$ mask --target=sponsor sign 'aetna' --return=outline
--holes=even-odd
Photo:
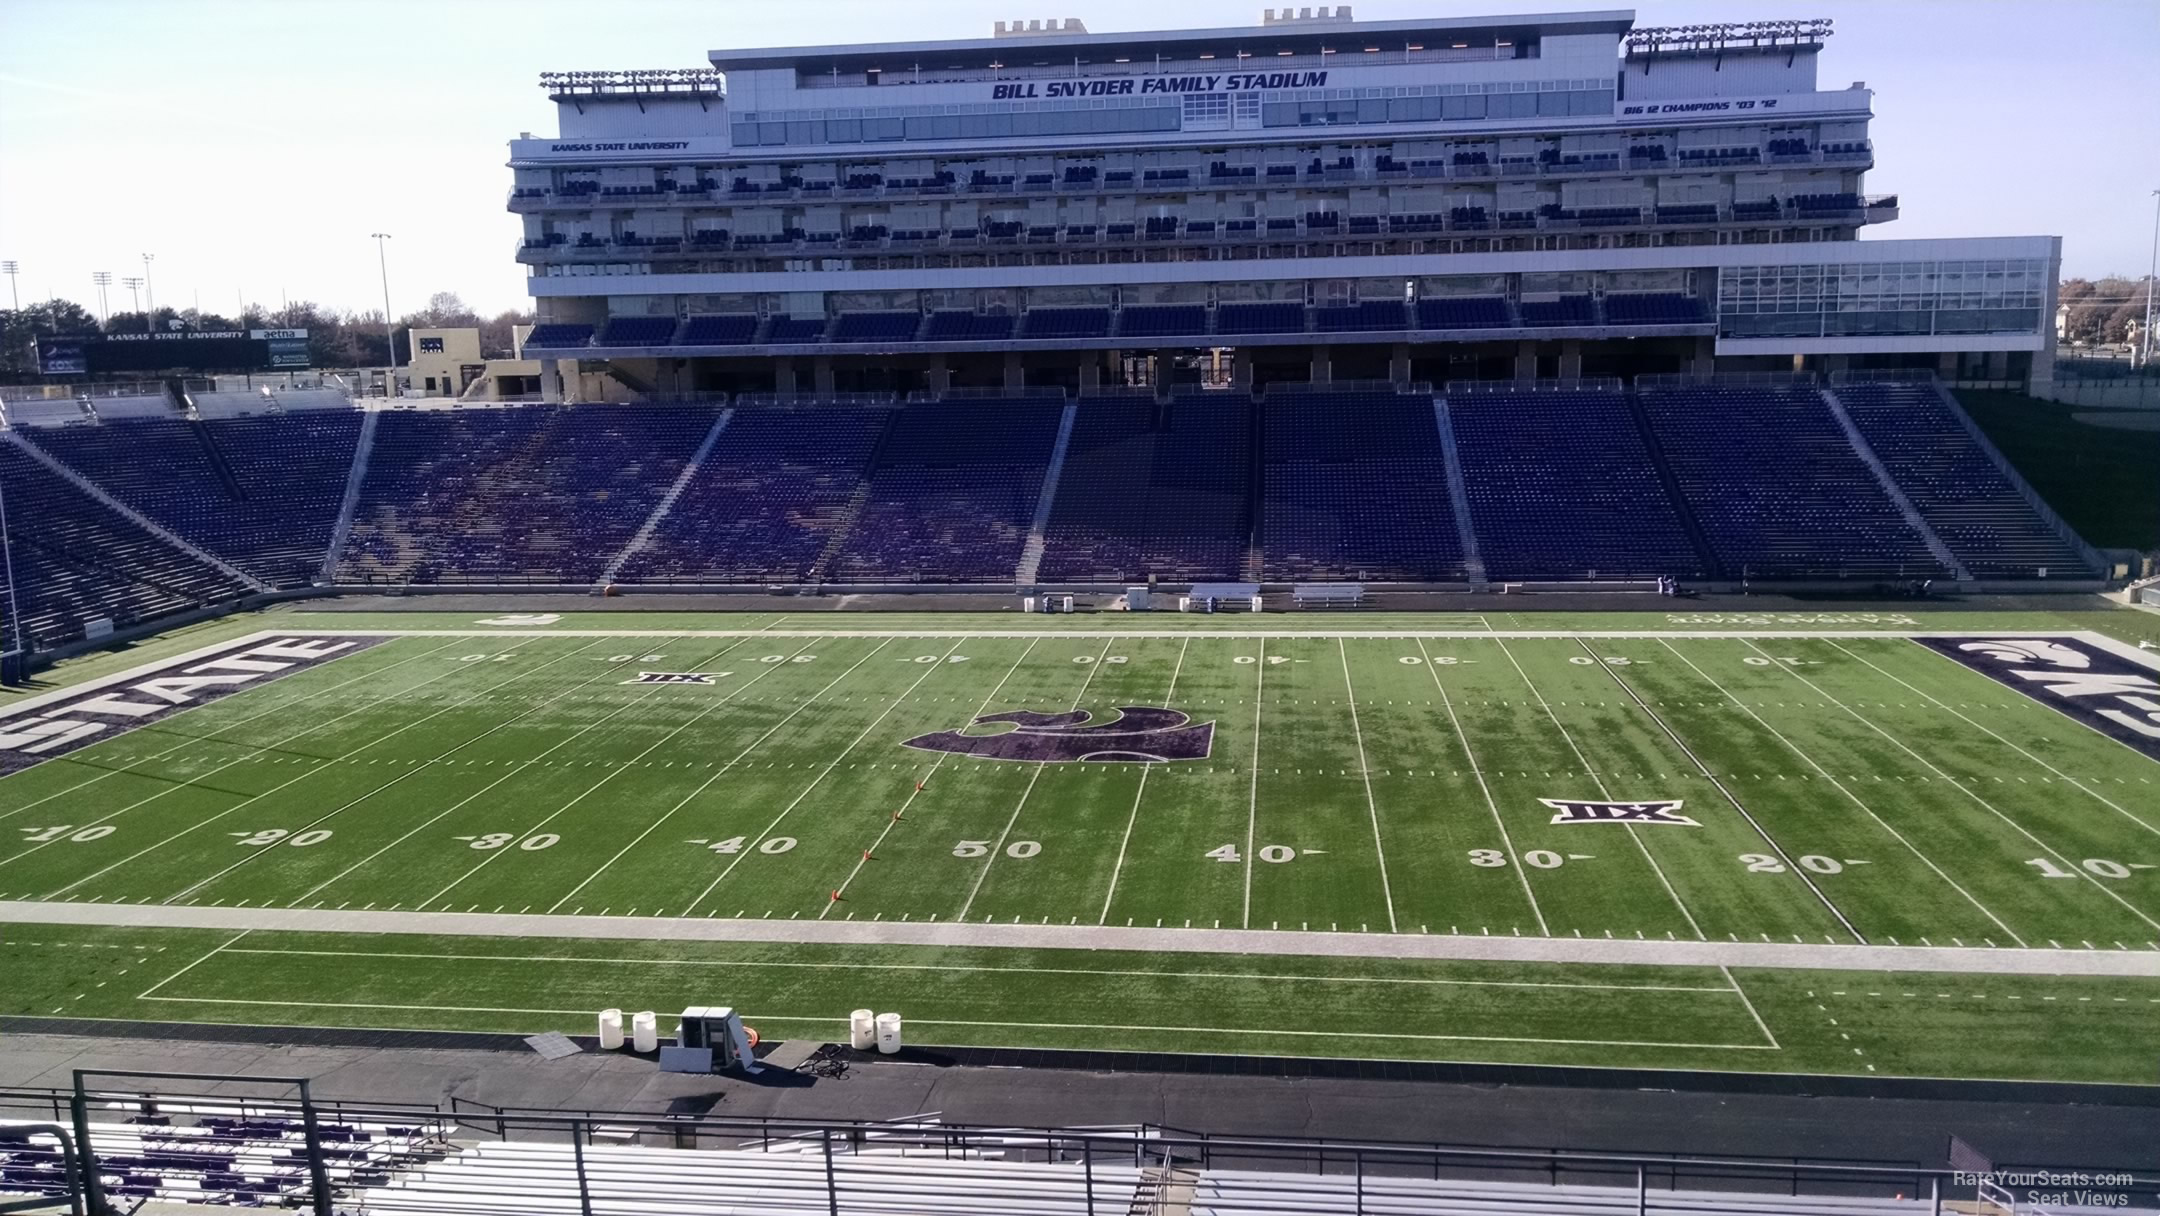
[[[0,777],[117,734],[380,643],[387,638],[279,636],[260,641],[235,643],[227,652],[176,659],[12,714],[0,716]]]
[[[1011,723],[1016,729],[995,734],[969,735],[960,730],[936,732],[905,740],[904,747],[1026,763],[1107,762],[1150,763],[1204,759],[1210,754],[1214,722],[1191,723],[1187,714],[1163,707],[1120,707],[1118,718],[1092,725],[1092,712],[1081,710],[1059,713],[1018,711],[980,716],[970,724],[976,727]]]
[[[1606,822],[1700,826],[1696,820],[1678,813],[1683,804],[1682,800],[1621,801],[1540,799],[1541,803],[1556,812],[1550,822],[1554,824]]]
[[[2160,672],[2128,658],[2072,638],[2001,638],[1967,639],[1927,637],[1914,639],[1921,645],[1984,674],[2156,760],[2160,760]]]
[[[729,672],[709,673],[657,672],[640,671],[633,680],[622,681],[626,684],[653,685],[713,685],[718,677],[733,674]]]

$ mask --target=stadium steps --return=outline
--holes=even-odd
[[[2045,524],[2067,545],[2077,552],[2096,576],[2105,573],[2111,565],[2100,551],[2086,541],[2045,500],[2029,483],[1972,418],[1950,390],[1938,379],[1931,379],[1931,387],[1942,405],[1966,432],[1981,452],[1989,458]]]
[[[11,432],[3,436],[52,472],[66,480],[94,500],[138,527],[198,561],[217,570],[255,592],[268,592],[274,589],[267,583],[200,548],[117,499],[71,468],[16,433]]]
[[[895,424],[899,411],[888,411],[883,426],[872,445],[862,466],[862,475],[832,532],[804,579],[805,584],[815,585],[823,583],[828,573],[853,536],[855,528],[868,504],[873,488],[873,475],[896,428]]]
[[[1077,416],[1078,402],[1073,400],[1066,402],[1058,431],[1040,489],[1034,517],[1015,572],[1015,584],[1024,589],[1034,585],[1045,548],[1045,538],[1066,455]]]
[[[1486,589],[1489,581],[1475,531],[1461,459],[1446,398],[1436,396],[1433,400],[1435,420],[1443,455],[1451,506],[1457,526],[1466,577],[1476,591]]]
[[[335,583],[335,573],[343,549],[351,531],[366,476],[377,427],[381,414],[374,410],[365,410],[363,414],[346,486],[319,578],[321,584]]]
[[[207,425],[198,418],[189,420],[188,427],[203,452],[207,463],[223,489],[236,501],[249,501],[251,497],[236,477],[224,453],[217,445]]]
[[[1127,1216],[1190,1216],[1201,1178],[1197,1171],[1165,1166],[1143,1168]]]
[[[1821,398],[1857,455],[1873,474],[1886,495],[1907,523],[1922,539],[1935,559],[1961,584],[1973,583],[1973,576],[1963,563],[1942,540],[1899,486],[1860,432],[1842,403],[1830,388],[1820,389]]]
[[[1678,518],[1680,524],[1696,552],[1700,566],[1706,577],[1712,579],[1729,577],[1712,546],[1704,529],[1669,462],[1647,411],[1636,392],[1624,393],[1629,411],[1643,440],[1646,453],[1660,483]]]
[[[685,464],[674,481],[657,502],[648,517],[626,545],[606,566],[597,580],[597,585],[604,587],[614,582],[621,569],[629,559],[647,547],[659,527],[706,460],[733,419],[734,409],[721,410],[699,447]]]
[[[1256,394],[1249,401],[1246,485],[1246,521],[1247,544],[1240,574],[1241,581],[1258,584],[1261,580],[1264,564],[1263,540],[1264,532],[1263,492],[1265,472],[1265,410]]]

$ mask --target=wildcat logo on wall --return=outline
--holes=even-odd
[[[2134,659],[2078,639],[2013,637],[1973,639],[1929,637],[1914,639],[1918,644],[2010,687],[2155,760],[2160,760],[2160,671]]]
[[[1554,824],[1607,822],[1701,826],[1696,820],[1678,813],[1683,804],[1682,800],[1611,801],[1540,799],[1541,803],[1556,812],[1550,822]]]
[[[1062,713],[1014,711],[976,717],[970,727],[1012,724],[1016,729],[993,734],[966,734],[962,729],[923,734],[902,743],[913,749],[1028,763],[1112,762],[1153,763],[1207,759],[1211,751],[1214,722],[1191,723],[1188,714],[1167,708],[1130,706],[1119,708],[1117,717],[1097,724],[1091,711],[1078,710]]]

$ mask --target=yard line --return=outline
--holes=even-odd
[[[1661,640],[1662,644],[1721,695],[1729,700],[1827,781],[1918,860],[1957,892],[2021,947],[2028,944],[1999,917],[1923,853],[1834,775],[1765,720],[1743,701],[1689,659],[1669,642]],[[1783,857],[1783,851],[1773,843],[1772,847]],[[1788,869],[1795,868],[1787,858]]]
[[[314,896],[390,851],[421,831],[486,794],[550,755],[640,704],[642,697],[630,700],[530,758],[518,762],[501,777],[411,828],[380,848],[297,897],[288,908]],[[591,679],[597,679],[620,671],[638,659],[633,657],[620,664],[613,664]],[[590,684],[589,680],[559,695],[556,700]]]
[[[159,989],[248,936],[254,930],[248,929],[242,931],[218,946],[177,970],[138,994],[137,999],[149,999]]]
[[[2052,765],[2046,760],[1959,711],[1947,703],[1874,663],[1861,654],[1848,649],[1833,638],[1825,637],[1834,648],[1923,697],[2058,777],[2085,792],[2146,830],[2160,835],[2160,827],[2138,816],[2073,776]]]
[[[1098,923],[1106,923],[1129,843],[1136,824],[1138,810],[1142,800],[1149,775],[1154,765],[1145,765],[1142,769],[1128,822],[1120,846],[1109,887]],[[1189,647],[1189,635],[1182,643],[1165,699],[1166,705],[1174,699],[1175,688]]]
[[[2058,851],[1954,777],[1859,712],[1833,696],[1795,669],[1773,662],[1772,666],[1783,671],[1915,759],[1964,794],[1976,804],[2001,820],[2146,924],[2160,930],[2160,922],[2130,903],[2089,872]],[[1751,640],[1743,644],[1766,658],[1771,657]]]
[[[704,792],[780,729],[890,644],[891,639],[885,639],[817,692],[802,701],[784,717],[714,772],[703,782],[630,840],[612,857],[549,907],[548,912],[553,913],[574,895],[607,870],[684,806]]]
[[[519,832],[519,836],[529,835],[578,805],[586,798],[691,727],[703,721],[769,675],[785,667],[785,663],[766,665],[764,670],[713,702],[623,763],[610,770],[597,781],[555,810]],[[491,852],[478,863],[436,893],[415,905],[418,910],[448,894],[453,889],[510,850],[504,849]],[[808,648],[815,641],[806,641],[790,658]],[[718,654],[730,653],[735,647],[728,647]]]
[[[1502,639],[1494,640],[1570,748],[1603,797],[1609,800],[1613,797],[1608,788],[1538,688]],[[1659,864],[1643,842],[1633,823],[1622,823],[1625,829],[1696,936],[1701,940],[1705,934]],[[1587,652],[1588,648],[1578,637],[1577,641]]]
[[[454,637],[437,646],[296,698],[277,707],[244,717],[204,736],[185,737],[171,747],[118,768],[104,770],[95,776],[34,800],[12,810],[0,813],[0,820],[31,809],[54,799],[63,797],[113,776],[139,771],[141,766],[201,743],[222,741],[223,734],[263,718],[287,712],[300,703],[335,692],[348,686],[431,656],[458,644],[462,639]],[[161,728],[167,726],[182,715],[176,714],[158,723]],[[210,705],[199,705],[193,709],[207,709]],[[299,634],[306,634],[314,631],[290,631]],[[112,739],[125,738],[124,733]]]
[[[1557,981],[1472,980],[1429,977],[1333,975],[1224,971],[1172,971],[1136,968],[1072,968],[923,963],[818,962],[790,960],[693,959],[509,954],[300,949],[278,947],[230,948],[230,943],[220,951],[233,954],[341,958],[373,958],[411,961],[494,962],[708,968],[978,973],[994,974],[1099,976],[1103,977],[1362,984],[1381,986],[1416,986],[1682,993],[1729,995],[1735,990],[1724,986],[1669,984],[1616,984]]]
[[[843,895],[901,818],[920,794],[950,753],[939,752],[934,759],[931,768],[907,795],[898,811],[884,824],[865,856],[858,858],[847,876],[835,891]],[[985,713],[1022,662],[1032,650],[1032,644],[1013,664],[970,717],[970,723]],[[823,920],[838,901],[829,899],[827,905],[820,910],[818,919]]]
[[[1004,828],[1000,831],[956,918],[964,920],[1012,830],[1023,811],[1040,777],[1048,766],[1038,763]],[[1105,665],[1102,661],[1113,641],[1106,639],[1073,701],[1072,710],[1078,710],[1092,684],[1093,676]]]
[[[1391,889],[1375,800],[1370,782],[1369,764],[1363,745],[1354,689],[1347,661],[1346,642],[1338,637],[1338,649],[1346,685],[1347,701],[1353,723],[1353,729],[1379,866],[1384,899],[1388,912],[1390,933],[1399,931],[1392,901]]]
[[[1728,967],[1721,965],[1718,969],[1731,987],[1732,992],[1739,997],[1744,1007],[1768,1040],[1769,1047],[1776,1050],[1782,1050],[1766,1023],[1731,973]]]
[[[294,829],[295,833],[314,828],[383,791],[429,769],[433,765],[556,703],[605,675],[621,669],[611,665],[598,673],[574,684],[544,701],[531,705],[423,763],[410,766],[397,777],[362,796],[330,809]],[[237,861],[199,880],[182,890],[160,901],[166,904],[177,902],[244,866],[263,857],[275,855],[272,850],[264,849],[247,854]],[[511,775],[507,773],[486,788],[492,788]],[[533,670],[537,672],[562,660],[554,660]],[[583,650],[563,657],[574,657]],[[432,823],[439,815],[426,821]]]
[[[423,718],[417,719],[359,745],[319,765],[306,768],[296,776],[196,823],[174,834],[43,897],[49,898],[67,891],[168,843],[179,836],[188,834],[203,826],[300,781],[379,742],[464,703],[469,697]],[[224,763],[197,778],[173,785],[92,821],[92,824],[103,823],[180,789],[198,785],[204,781],[257,755],[314,732],[334,723],[375,708],[458,672],[462,668],[450,667],[442,672],[398,693],[376,699],[332,718],[316,723],[265,746],[250,749],[251,755]],[[5,859],[0,859],[0,865],[6,865],[47,846],[39,845],[32,849]],[[595,642],[580,650],[589,649]]]
[[[932,674],[945,666],[945,661],[969,638],[964,635],[956,639],[936,664],[931,664],[904,690],[889,702],[885,708],[845,747],[812,778],[808,785],[761,830],[756,840],[750,842],[677,916],[686,917],[728,877],[745,856],[755,849],[801,802],[805,800],[872,731]],[[1037,642],[1032,640],[1020,659],[1025,659]]]
[[[1643,699],[1612,665],[1597,662],[1614,682],[1659,728],[1681,752],[1685,759],[1710,782],[1783,863],[1788,872],[1799,879],[1856,941],[1866,944],[1867,939],[1834,903],[1806,869],[1794,861],[1725,783],[1717,778],[1713,770],[1699,758],[1676,730]],[[1591,659],[1598,660],[1596,653],[1580,636],[1575,641]],[[1701,671],[1690,662],[1691,669]]]
[[[1504,847],[1542,935],[1550,936],[1550,930],[1532,891],[1525,867],[1516,849],[1467,736],[1423,639],[1418,640],[1423,666],[1431,677],[1464,752],[1468,764],[1500,834]]]
[[[1256,683],[1253,730],[1254,734],[1250,784],[1247,846],[1244,855],[1244,881],[1242,927],[1251,928],[1250,908],[1257,820],[1257,785],[1259,768],[1261,719],[1264,706],[1264,674],[1266,666],[1265,642],[1267,637],[1261,636],[1259,643],[1259,651],[1256,663]]]

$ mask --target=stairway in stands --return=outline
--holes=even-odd
[[[702,466],[734,417],[734,409],[724,409],[715,420],[700,446],[686,463],[635,535],[609,563],[597,581],[603,586],[614,582],[624,564],[649,545],[654,535],[686,488]]]
[[[366,476],[380,415],[380,411],[366,410],[363,414],[345,490],[318,580],[325,584],[333,583],[340,558],[350,533]]]
[[[234,473],[224,453],[219,449],[206,423],[198,418],[189,420],[187,425],[203,453],[207,464],[222,487],[234,500],[247,501],[250,497]]]
[[[1719,560],[1709,540],[1664,452],[1656,431],[1637,394],[1631,391],[1624,394],[1629,410],[1641,435],[1653,469],[1708,577],[1713,578],[1730,577]]]
[[[1263,537],[1264,511],[1262,497],[1265,480],[1265,412],[1256,394],[1248,402],[1248,443],[1246,461],[1246,529],[1248,540],[1241,572],[1242,581],[1259,584],[1264,568]]]
[[[842,514],[841,521],[833,530],[805,578],[805,582],[814,585],[823,583],[833,565],[853,535],[872,493],[873,475],[894,432],[899,410],[885,411],[884,423],[862,467],[863,473]]]
[[[1036,510],[1015,574],[1016,585],[1025,588],[1034,586],[1045,547],[1045,536],[1077,415],[1078,401],[1068,401],[1064,408],[1059,430],[1038,496]]]

